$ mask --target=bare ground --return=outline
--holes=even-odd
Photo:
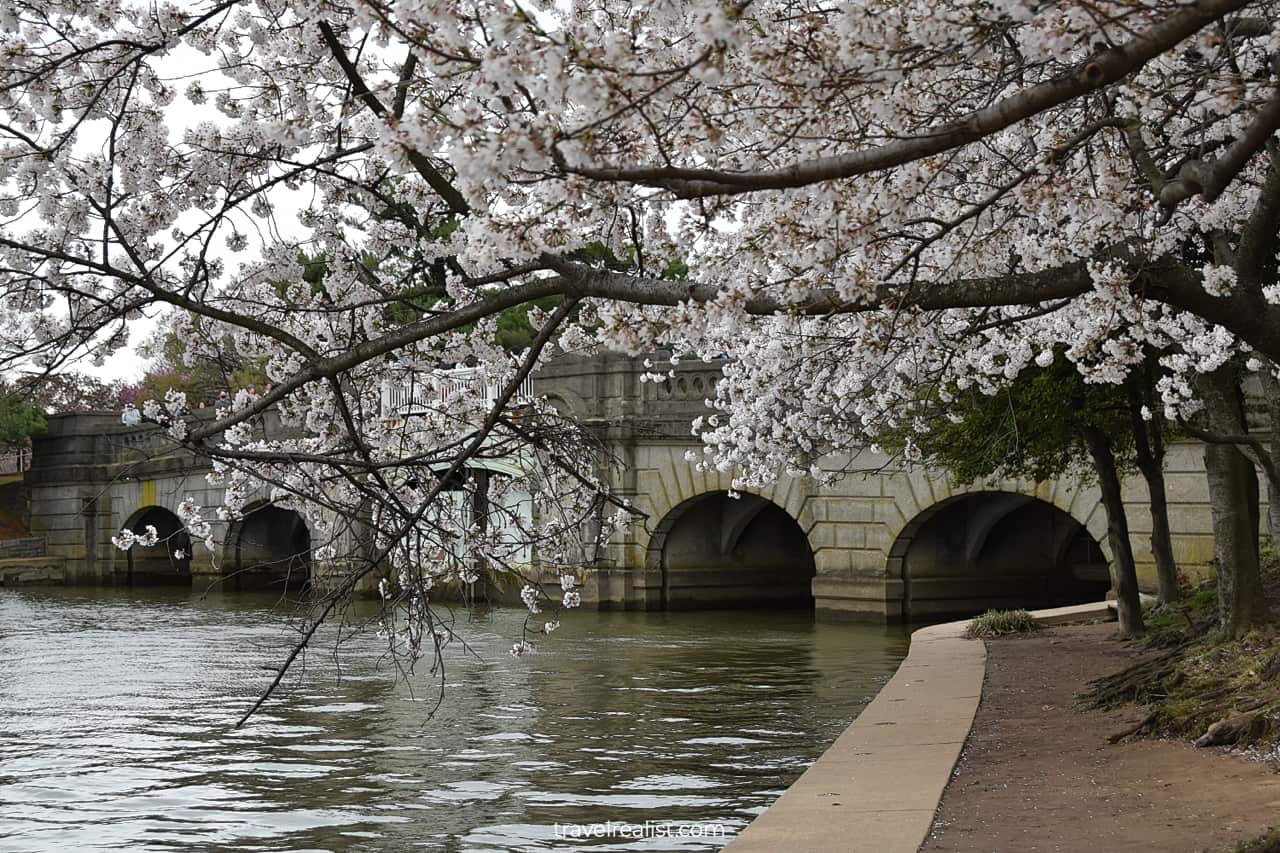
[[[1106,736],[1124,730],[1144,717],[1142,709],[1129,707],[1107,712],[1084,712],[1073,709],[1073,697],[1092,679],[1118,671],[1138,659],[1139,652],[1117,641],[1114,623],[1043,630],[1033,635],[988,641],[988,663],[981,703],[967,744],[935,817],[934,831],[920,850],[1019,853],[1023,851],[1083,851],[1099,853],[1126,851],[1226,851],[1280,823],[1280,774],[1274,766],[1215,749],[1197,749],[1187,743],[1150,740],[1109,745]]]

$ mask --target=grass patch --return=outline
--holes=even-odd
[[[1280,638],[1274,628],[1254,632],[1239,641],[1216,642],[1212,636],[1192,644],[1162,684],[1167,693],[1155,703],[1153,724],[1167,733],[1182,737],[1196,738],[1205,734],[1213,724],[1235,713],[1259,715],[1255,731],[1248,736],[1233,739],[1238,743],[1272,739],[1280,727],[1280,679],[1262,677],[1268,663],[1280,650]]]
[[[969,638],[989,638],[1032,631],[1037,628],[1035,620],[1026,609],[1015,610],[989,610],[984,614],[973,619],[966,628],[965,636]]]
[[[1189,635],[1205,633],[1217,618],[1217,585],[1210,581],[1190,591],[1182,600],[1171,605],[1157,605],[1143,614],[1147,630],[1141,640],[1147,645],[1156,648],[1166,648],[1176,646],[1187,640]]]

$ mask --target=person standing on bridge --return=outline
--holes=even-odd
[[[130,402],[125,404],[121,417],[121,423],[127,426],[138,426],[141,422],[141,414],[134,403]]]

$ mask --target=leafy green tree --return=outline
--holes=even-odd
[[[1136,463],[1135,429],[1129,396],[1123,386],[1086,383],[1076,368],[1061,356],[1047,367],[1026,369],[995,396],[968,390],[947,404],[939,400],[937,416],[926,419],[925,429],[912,438],[927,459],[947,468],[960,484],[995,478],[1027,479],[1039,482],[1070,475],[1090,476],[1098,483],[1108,522],[1108,538],[1116,564],[1116,587],[1122,631],[1130,636],[1143,630],[1135,562],[1130,541],[1127,517],[1121,496],[1120,472]]]
[[[986,478],[1026,479],[1038,482],[1089,471],[1091,464],[1084,432],[1093,427],[1108,435],[1114,455],[1127,461],[1132,456],[1132,434],[1122,390],[1115,386],[1086,384],[1072,365],[1061,357],[1048,367],[1027,369],[995,396],[972,389],[960,393],[955,401],[944,405],[949,418],[941,412],[928,420],[926,431],[915,439],[924,454],[946,466],[958,483],[967,484]]]
[[[47,426],[43,411],[20,397],[9,393],[0,393],[0,446],[9,447],[24,446],[31,436],[44,432]]]
[[[535,331],[528,318],[530,306],[524,305],[508,309],[498,314],[496,342],[509,352],[519,353],[530,345],[535,335]],[[551,311],[562,301],[558,296],[538,300],[530,304],[544,311]]]

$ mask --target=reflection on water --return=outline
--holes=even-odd
[[[572,825],[649,821],[737,832],[794,780],[874,694],[906,651],[906,632],[867,627],[815,625],[808,615],[749,613],[609,614],[574,612],[539,654],[514,660],[507,652],[524,617],[513,609],[458,614],[459,627],[480,657],[450,652],[443,701],[433,718],[439,683],[422,674],[406,683],[391,676],[373,634],[349,639],[335,656],[331,636],[306,657],[304,674],[241,730],[231,728],[280,662],[288,634],[270,598],[239,595],[200,596],[164,591],[0,590],[0,851],[127,850],[343,850],[380,851],[713,850],[727,837],[574,838]]]

